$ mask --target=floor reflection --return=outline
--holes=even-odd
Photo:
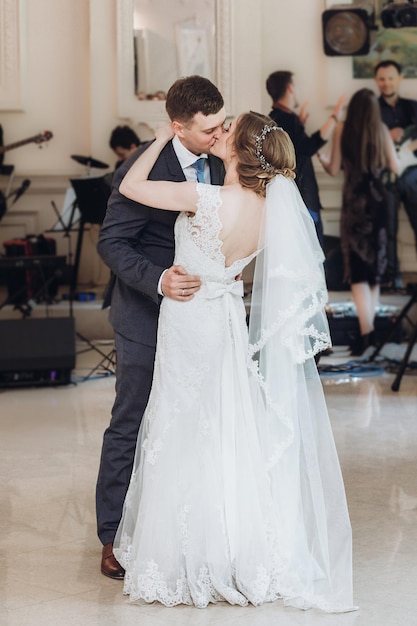
[[[417,378],[405,375],[399,393],[391,392],[392,374],[370,378],[358,378],[341,375],[323,381],[346,486],[354,537],[355,602],[361,606],[357,613],[337,616],[311,611],[304,613],[277,605],[244,608],[221,605],[202,610],[185,607],[169,609],[156,605],[132,606],[122,594],[122,585],[101,575],[99,571],[100,547],[95,530],[94,491],[103,431],[107,425],[114,394],[114,377],[99,377],[68,387],[1,391],[0,486],[0,595],[1,622],[8,626],[67,625],[109,626],[114,624],[151,626],[277,626],[307,625],[352,626],[407,626],[415,623],[417,558]]]

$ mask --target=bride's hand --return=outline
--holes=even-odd
[[[172,129],[172,122],[165,124],[159,128],[155,131],[155,138],[160,141],[166,143],[171,139],[173,138],[174,134],[173,130]]]

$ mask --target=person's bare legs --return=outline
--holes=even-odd
[[[379,285],[375,285],[371,287],[370,286],[371,296],[371,309],[373,312],[374,317],[373,320],[373,326],[374,328],[375,315],[376,309],[379,303],[380,290],[380,286]]]
[[[371,333],[374,329],[375,305],[376,307],[375,292],[375,287],[370,287],[369,283],[365,282],[361,283],[356,283],[351,285],[352,296],[356,306],[361,336]]]
[[[360,330],[360,339],[351,346],[351,351],[352,355],[359,356],[365,351],[367,347],[373,343],[373,339],[375,312],[379,297],[379,285],[371,286],[366,282],[352,284],[351,289],[352,297],[355,303],[357,311]]]

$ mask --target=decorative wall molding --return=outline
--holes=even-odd
[[[234,38],[233,37],[232,4],[231,0],[217,0],[216,5],[216,84],[224,98],[226,111],[228,116],[232,116],[235,114],[234,107],[234,92],[233,88],[234,82],[233,49]]]
[[[0,110],[23,110],[24,106],[23,68],[24,44],[24,32],[23,34],[25,0],[0,0]]]

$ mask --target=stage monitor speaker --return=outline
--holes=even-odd
[[[359,322],[357,316],[334,316],[328,313],[328,319],[330,332],[333,345],[350,345],[358,341],[360,337],[360,331]],[[375,339],[377,344],[383,341],[395,324],[396,316],[384,316],[376,315],[374,322],[375,328]],[[404,333],[402,327],[398,327],[389,341],[400,343],[404,340]]]
[[[397,3],[389,2],[381,9],[381,20],[384,28],[399,28],[410,27],[415,28],[417,25],[417,6],[414,2],[414,0],[409,0],[409,3]]]
[[[371,44],[371,31],[376,31],[374,9],[370,2],[363,2],[358,0],[352,4],[341,4],[332,6],[322,14],[322,27],[324,52],[328,56],[347,56],[366,55],[369,53]]]
[[[71,380],[71,372],[75,365],[76,360],[75,337],[75,318],[53,318],[6,320],[0,320],[0,387],[44,386],[69,384]]]

